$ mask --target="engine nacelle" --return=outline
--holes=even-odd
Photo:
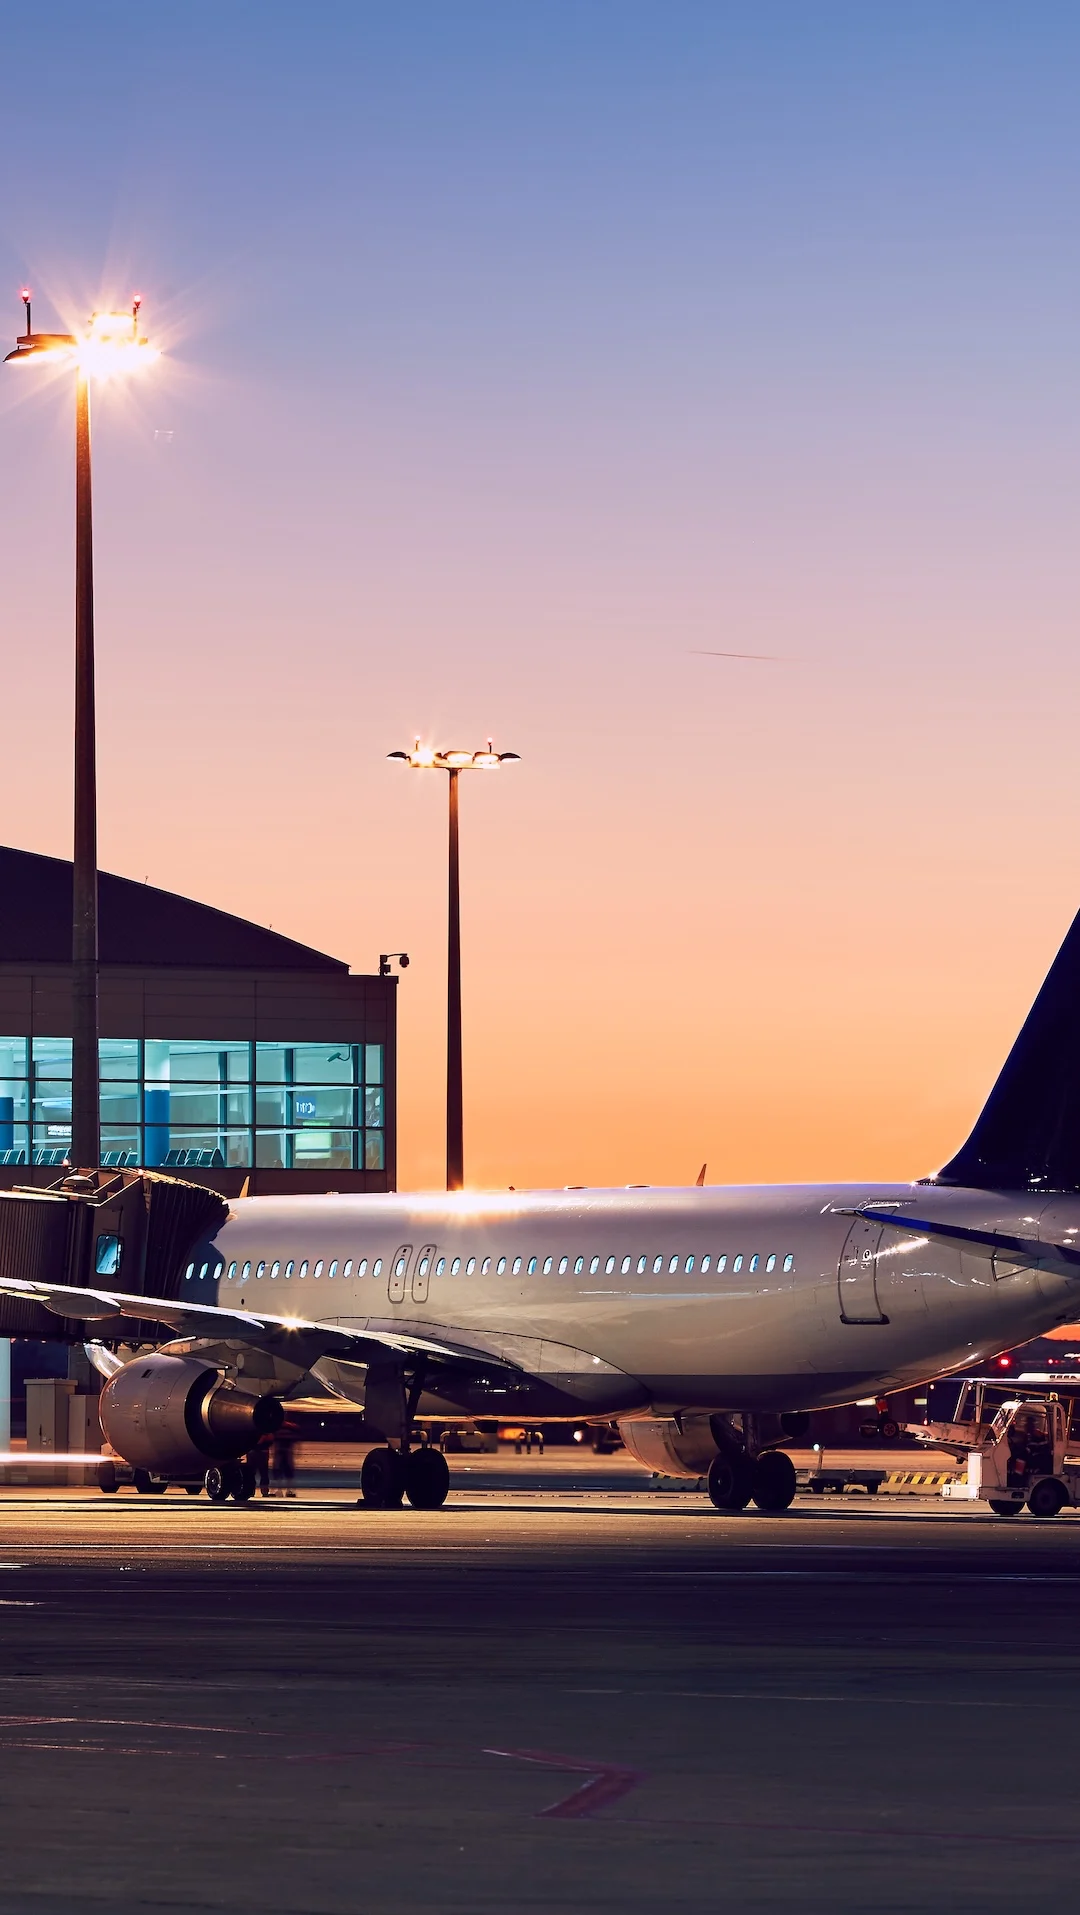
[[[733,1442],[738,1449],[748,1440],[745,1429],[726,1432],[724,1426],[736,1421],[726,1415],[683,1414],[677,1423],[674,1418],[629,1418],[618,1421],[619,1432],[628,1451],[652,1473],[693,1478],[706,1475],[721,1446],[729,1453]],[[754,1418],[749,1448],[751,1456],[792,1439],[804,1439],[811,1425],[808,1412],[761,1413]]]
[[[200,1476],[209,1462],[237,1459],[282,1423],[284,1414],[280,1400],[271,1396],[255,1396],[239,1390],[217,1369],[195,1358],[156,1354],[129,1362],[104,1384],[99,1403],[101,1426],[111,1447],[129,1463],[159,1475]]]
[[[707,1415],[681,1417],[681,1429],[672,1418],[620,1420],[618,1426],[625,1448],[649,1471],[657,1474],[693,1478],[706,1475],[719,1450]]]

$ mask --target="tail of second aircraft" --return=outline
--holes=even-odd
[[[1080,1192],[1080,912],[1072,924],[967,1142],[934,1179],[940,1184],[1015,1190]]]

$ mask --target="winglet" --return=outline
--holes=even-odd
[[[704,1187],[707,1164],[707,1162],[702,1164],[700,1171],[696,1179],[696,1187]]]

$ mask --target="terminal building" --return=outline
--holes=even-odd
[[[253,923],[145,884],[102,873],[99,880],[101,1153],[103,1167],[154,1167],[233,1195],[328,1191],[387,1191],[396,1188],[396,977],[351,974],[348,964]],[[71,1136],[72,866],[65,861],[0,846],[0,1187],[49,1184],[63,1174]]]

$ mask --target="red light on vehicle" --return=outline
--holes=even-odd
[[[1007,1369],[1011,1367],[1011,1357],[1008,1355],[1001,1355],[997,1360],[997,1364],[1000,1369]]]

